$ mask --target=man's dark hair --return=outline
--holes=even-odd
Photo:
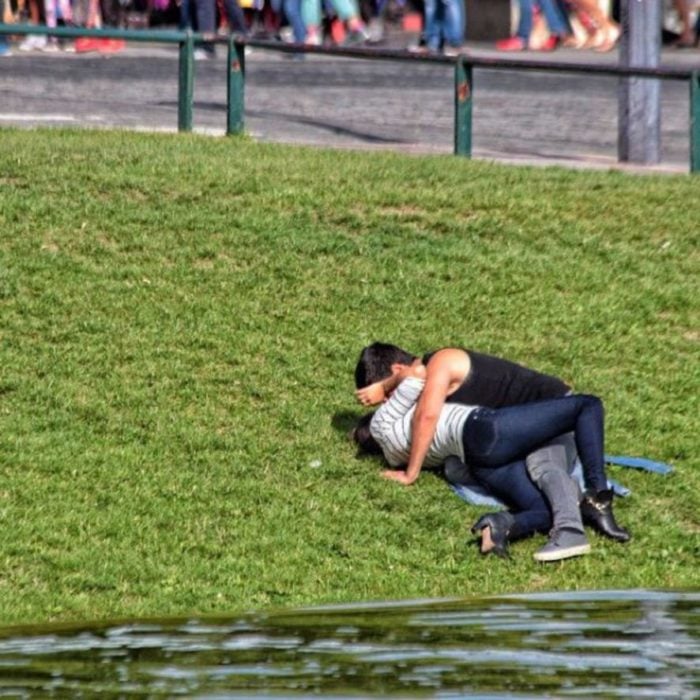
[[[417,357],[394,345],[380,342],[374,342],[362,350],[355,369],[355,383],[358,390],[388,377],[391,373],[391,365],[397,363],[408,365],[412,364]]]
[[[362,453],[374,455],[382,455],[383,453],[380,446],[370,433],[370,424],[375,412],[370,412],[361,417],[352,433],[352,437]]]

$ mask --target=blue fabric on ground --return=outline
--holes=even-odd
[[[489,493],[484,487],[474,480],[471,480],[467,483],[453,484],[448,482],[454,492],[465,501],[473,505],[495,507],[506,507],[503,502]],[[673,468],[669,465],[644,458],[621,456],[613,456],[605,455],[606,463],[624,467],[640,469],[663,475],[673,472]],[[614,480],[608,478],[608,488],[612,488],[616,495],[624,497],[630,495],[630,490]],[[578,458],[571,474],[583,491],[583,478],[582,467]]]
[[[605,455],[605,461],[610,464],[632,468],[642,469],[648,471],[664,475],[674,471],[670,465],[660,462],[653,461],[645,458],[638,457]]]

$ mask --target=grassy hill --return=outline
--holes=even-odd
[[[1,130],[0,143],[0,623],[219,612],[271,606],[560,589],[696,586],[700,547],[698,241],[697,179],[518,168],[455,159],[311,150],[191,136],[83,132]],[[467,531],[480,511],[462,502],[437,478],[427,474],[410,490],[382,480],[376,462],[357,459],[344,434],[360,412],[352,394],[352,369],[363,344],[386,339],[418,352],[446,345],[466,345],[559,375],[607,403],[607,452],[648,456],[675,464],[668,478],[616,468],[610,473],[634,491],[615,510],[634,537],[627,547],[593,536],[590,556],[546,567],[531,560],[542,536],[514,546],[511,562],[480,556]]]

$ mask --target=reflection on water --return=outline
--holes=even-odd
[[[574,697],[700,698],[700,592],[670,593],[644,590],[561,593],[460,600],[422,601],[305,609],[272,614],[248,614],[236,617],[0,630],[0,697],[86,697],[95,695],[121,697],[306,697],[314,694],[329,698],[393,695],[404,697]]]

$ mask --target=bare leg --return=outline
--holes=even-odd
[[[481,552],[485,554],[491,551],[495,546],[493,541],[491,537],[491,528],[487,525],[481,532]]]
[[[688,0],[674,0],[674,4],[681,24],[681,33],[678,40],[677,45],[681,47],[690,47],[694,45],[694,39],[692,29],[690,25],[690,9]]]
[[[586,14],[591,21],[595,28],[594,32],[587,43],[586,48],[592,48],[598,51],[609,51],[613,49],[619,39],[620,29],[616,23],[609,19],[607,15],[601,9],[597,0],[575,0],[574,2],[576,9]]]

